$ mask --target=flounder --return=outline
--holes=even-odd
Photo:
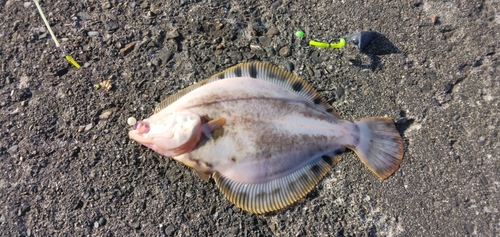
[[[329,103],[304,80],[270,64],[254,62],[239,64],[178,92],[159,104],[155,109],[152,116],[136,123],[129,133],[129,137],[163,155],[177,160],[201,173],[212,177],[224,195],[237,206],[249,212],[260,214],[285,208],[305,196],[338,161],[341,153],[347,148],[354,150],[361,160],[374,174],[383,179],[395,172],[402,160],[404,149],[402,139],[392,120],[384,117],[366,118],[353,121],[342,120]]]

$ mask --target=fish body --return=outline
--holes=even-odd
[[[347,148],[354,150],[365,164],[379,177],[386,178],[396,170],[401,162],[404,150],[402,140],[390,118],[369,118],[352,122],[342,119],[325,100],[305,81],[285,71],[265,63],[244,63],[235,66],[181,91],[159,104],[152,116],[137,123],[129,133],[131,138],[163,155],[171,157],[200,172],[212,176],[223,193],[234,203],[243,209],[253,213],[263,213],[277,210],[286,207],[306,195],[336,163],[340,154]]]

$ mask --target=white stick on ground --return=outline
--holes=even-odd
[[[60,45],[51,28],[40,6],[38,0],[33,0],[35,4],[37,7],[38,11],[39,11],[42,18],[52,37],[56,45],[56,47],[59,47]]]

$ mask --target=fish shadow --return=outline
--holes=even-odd
[[[381,61],[379,56],[384,55],[401,53],[401,51],[386,37],[382,34],[378,32],[374,32],[374,36],[366,46],[362,49],[361,53],[367,55],[370,59],[370,64],[363,64],[363,63],[359,56],[354,59],[348,60],[355,66],[357,66],[363,69],[369,69],[373,70],[377,69],[382,69]]]
[[[396,122],[395,121],[396,128],[399,132],[399,133],[403,135],[406,130],[413,124],[415,120],[413,119],[407,118],[406,113],[405,111],[400,111],[400,115]]]
[[[404,132],[415,122],[415,119],[411,119],[406,117],[406,112],[404,111],[400,111],[400,117],[397,119],[396,120],[395,125],[397,130],[400,134],[403,139],[403,141],[405,149],[406,150],[409,145],[409,140],[405,138]]]

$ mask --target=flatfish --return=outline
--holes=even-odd
[[[364,164],[377,176],[384,179],[395,172],[402,160],[404,152],[402,139],[391,118],[382,117],[364,118],[353,121],[342,120],[329,103],[304,80],[288,72],[267,63],[253,62],[239,64],[178,92],[160,103],[155,109],[152,116],[136,123],[129,132],[129,137],[134,140],[164,156],[170,157],[194,169],[203,176],[213,178],[221,191],[230,201],[246,211],[259,214],[278,210],[287,207],[305,196],[336,163],[346,148],[353,150]]]

